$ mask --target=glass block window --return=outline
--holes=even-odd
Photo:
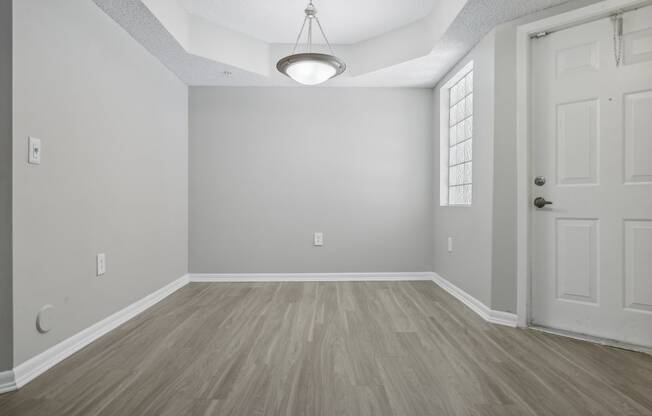
[[[449,88],[448,117],[448,126],[449,130],[448,139],[448,205],[471,205],[472,199],[472,153],[473,131],[473,71],[472,66],[469,72],[459,74],[454,78],[459,79]]]

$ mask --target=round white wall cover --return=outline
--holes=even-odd
[[[40,310],[37,316],[37,320],[36,322],[38,331],[41,333],[45,333],[49,332],[52,328],[54,319],[54,307],[51,305],[44,305]]]

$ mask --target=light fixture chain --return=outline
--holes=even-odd
[[[311,53],[312,51],[312,24],[313,18],[312,16],[309,20],[308,39],[308,52]]]
[[[332,55],[333,54],[334,56],[334,53],[330,43],[326,35],[318,18],[315,15],[315,20],[316,20],[321,33]]]
[[[308,20],[308,16],[307,15],[304,19],[301,29],[299,33],[293,49],[293,54],[295,53],[301,38],[303,32],[305,28],[306,22]]]

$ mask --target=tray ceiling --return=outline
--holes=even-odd
[[[294,43],[303,19],[303,11],[309,0],[178,0],[184,8],[190,13],[219,25],[270,43]],[[354,43],[371,38],[414,22],[428,15],[432,9],[436,0],[313,0],[330,41],[334,43],[347,44]]]

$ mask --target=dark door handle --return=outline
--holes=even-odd
[[[538,208],[543,208],[547,205],[552,205],[553,203],[552,201],[548,201],[541,197],[538,197],[533,200],[534,205]]]

